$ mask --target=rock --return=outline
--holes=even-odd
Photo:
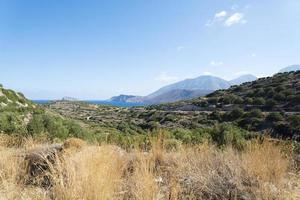
[[[25,173],[27,178],[25,180],[25,184],[28,185],[33,185],[40,186],[44,188],[49,188],[52,186],[51,175],[52,171],[53,173],[54,166],[58,163],[60,158],[61,158],[61,153],[63,149],[63,146],[59,144],[55,144],[50,146],[34,149],[27,153],[26,154],[24,161],[25,161],[26,169]]]

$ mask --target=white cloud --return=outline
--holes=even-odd
[[[209,19],[205,25],[207,26],[211,26],[218,21],[223,21],[226,16],[227,16],[227,12],[223,10],[224,11],[221,11],[217,13],[215,13],[214,18],[210,20]]]
[[[256,53],[252,53],[251,56],[252,57],[256,57],[257,56]]]
[[[184,48],[184,46],[177,46],[177,51],[179,52],[183,50]]]
[[[225,26],[229,27],[236,24],[245,24],[247,22],[244,18],[244,14],[242,13],[235,13],[233,14],[228,18],[227,19],[224,23]]]
[[[215,14],[215,19],[219,19],[223,18],[227,16],[227,12],[226,11],[222,11],[220,12]]]
[[[157,81],[164,82],[168,82],[166,83],[171,82],[178,80],[178,77],[170,75],[166,72],[162,72],[154,79]]]
[[[210,64],[212,66],[220,66],[224,64],[222,61],[211,61]]]

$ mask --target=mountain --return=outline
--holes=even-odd
[[[131,103],[151,104],[155,104],[173,102],[182,100],[186,100],[199,97],[204,96],[217,90],[222,89],[226,89],[233,85],[237,85],[246,82],[252,81],[258,79],[252,75],[244,75],[236,79],[229,81],[216,77],[212,76],[200,76],[196,78],[192,79],[188,79],[163,87],[156,91],[148,95],[143,97],[139,96],[127,95],[122,95],[113,97],[109,100],[112,102]]]
[[[283,73],[276,74],[271,77],[260,78],[255,81],[249,82],[239,85],[232,86],[228,89],[224,90],[218,90],[210,94],[203,98],[199,98],[162,105],[165,109],[182,110],[188,109],[205,110],[211,108],[217,108],[220,110],[229,110],[234,107],[247,108],[259,108],[268,111],[272,110],[273,111],[300,112],[300,71],[295,72]]]
[[[177,89],[173,89],[175,90],[168,91],[155,96],[150,95],[144,98],[143,101],[147,104],[155,104],[173,102],[183,100],[191,99],[206,95],[214,91],[212,90],[193,90]]]
[[[253,75],[249,74],[245,74],[247,75],[243,75],[237,78],[230,81],[229,81],[231,85],[239,85],[243,83],[249,82],[257,80],[257,77]]]
[[[200,113],[209,113],[208,119],[216,121],[220,123],[229,122],[236,124],[242,128],[250,131],[271,133],[271,136],[282,138],[292,139],[300,141],[300,71],[295,72],[279,73],[271,77],[261,78],[255,81],[233,86],[225,90],[219,90],[204,97],[188,100],[165,104],[155,105],[151,106],[151,110],[160,110],[169,113],[173,113],[185,111],[191,112],[196,111]]]
[[[220,89],[226,89],[230,87],[230,83],[227,81],[223,79],[217,77],[211,76],[202,76],[192,79],[188,79],[169,85],[168,85],[149,95],[148,97],[152,97],[160,95],[164,93],[179,89],[184,90],[197,90],[214,91]]]
[[[289,72],[296,71],[300,70],[300,65],[292,65],[287,67],[286,67],[282,69],[279,71],[280,73]]]
[[[241,84],[242,83],[258,79],[252,75],[244,75],[236,79],[229,81],[216,77],[212,76],[202,76],[192,79],[188,79],[163,87],[151,94],[143,97],[139,96],[129,95],[122,95],[113,97],[109,100],[113,102],[130,103],[153,104],[173,102],[177,101],[190,99],[207,95],[208,94],[220,89],[226,89],[233,85]]]

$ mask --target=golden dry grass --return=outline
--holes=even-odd
[[[46,144],[38,144],[32,139],[24,140],[18,148],[11,144],[11,139],[6,138],[1,140],[0,153],[0,199],[54,199],[79,200],[84,199],[88,200],[131,199],[141,200],[166,199],[268,199],[300,199],[300,177],[293,168],[292,161],[289,155],[282,153],[280,145],[275,145],[266,141],[262,143],[255,141],[249,144],[245,151],[239,152],[229,147],[221,150],[210,144],[206,143],[196,146],[182,147],[175,151],[170,152],[165,149],[161,139],[152,140],[152,149],[146,152],[136,149],[125,151],[117,146],[107,145],[86,145],[81,141],[72,139],[67,142],[69,147],[73,145],[77,148],[65,149],[56,164],[49,163],[50,167],[47,176],[51,176],[51,187],[43,188],[37,185],[24,184],[26,173],[24,166],[24,154],[30,150]]]

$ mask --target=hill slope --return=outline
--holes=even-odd
[[[182,101],[171,104],[167,104],[163,105],[157,107],[168,109],[182,110],[183,106],[186,108],[190,105],[193,105],[194,109],[203,110],[213,108],[217,108],[221,110],[229,110],[234,107],[247,108],[253,107],[258,108],[265,110],[281,111],[300,112],[300,72],[292,72],[288,73],[283,73],[277,74],[272,77],[261,78],[257,80],[252,82],[248,82],[241,85],[233,86],[226,90],[219,90],[206,96],[205,98],[199,98],[191,100],[186,101]]]
[[[25,108],[30,107],[33,105],[31,101],[27,100],[23,94],[21,93],[16,92],[12,90],[3,88],[2,84],[1,86],[0,84],[0,108],[7,108],[5,107],[14,108]]]

